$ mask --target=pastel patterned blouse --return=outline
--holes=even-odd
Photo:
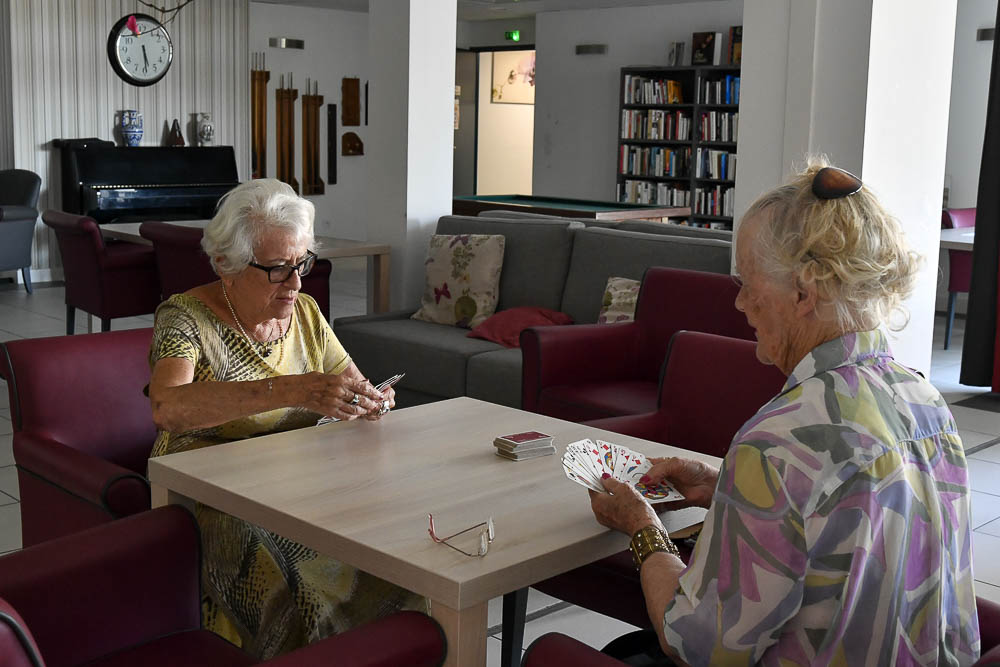
[[[665,639],[692,665],[969,665],[979,656],[980,642],[973,584],[968,473],[956,422],[938,391],[927,381],[893,360],[883,332],[873,331],[846,335],[817,347],[797,365],[782,391],[741,428],[724,460],[714,498],[688,568],[682,574],[677,595],[664,614]]]

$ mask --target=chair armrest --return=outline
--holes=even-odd
[[[43,543],[0,558],[0,596],[9,602],[24,619],[49,665],[83,664],[114,651],[175,632],[200,628],[200,589],[201,551],[198,527],[190,511],[178,506],[168,506]]]
[[[360,323],[384,321],[403,319],[407,319],[416,311],[410,310],[399,310],[390,312],[366,315],[352,316],[336,318],[333,322],[334,330],[338,326]]]
[[[443,663],[446,650],[445,639],[440,627],[432,618],[417,612],[408,611],[397,613],[341,634],[326,639],[263,663],[269,667],[303,667],[348,664],[354,667],[394,667],[401,664],[410,667],[435,667]]]
[[[0,221],[29,220],[34,223],[38,216],[38,211],[30,207],[13,205],[2,205],[0,208]]]
[[[639,330],[634,323],[608,325],[593,324],[528,328],[521,333],[522,365],[522,410],[535,411],[541,391],[550,386],[582,383],[623,378],[633,365]]]
[[[535,640],[527,649],[521,667],[624,667],[625,663],[604,654],[593,648],[565,635],[558,633],[549,633]]]
[[[13,449],[15,461],[20,468],[62,489],[68,493],[100,507],[116,518],[141,512],[150,508],[150,493],[148,480],[132,471],[39,434],[20,432],[13,437]]]
[[[658,411],[641,414],[618,416],[592,420],[583,422],[585,425],[651,441],[667,444],[667,420],[665,415]]]
[[[987,652],[1000,644],[1000,605],[982,597],[977,596],[976,601],[979,624],[981,643],[981,652],[985,654]]]

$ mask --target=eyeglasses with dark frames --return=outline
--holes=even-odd
[[[811,188],[813,193],[817,198],[825,200],[837,199],[855,194],[863,188],[863,182],[858,177],[842,169],[835,167],[824,167],[817,172],[813,179]]]
[[[469,557],[484,557],[487,553],[490,545],[494,539],[495,535],[495,529],[492,516],[485,521],[443,538],[438,536],[435,531],[433,515],[429,513],[429,527],[428,531],[432,540],[437,543],[447,546]],[[449,540],[466,533],[480,528],[479,538],[480,542],[478,551],[474,553],[466,551],[449,543]]]
[[[318,256],[311,251],[307,251],[306,257],[301,261],[294,265],[288,265],[266,266],[256,263],[250,261],[249,266],[265,271],[268,275],[269,282],[274,283],[282,283],[288,280],[294,271],[297,271],[300,278],[309,274],[313,267]]]

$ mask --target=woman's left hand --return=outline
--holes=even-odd
[[[395,393],[394,388],[390,387],[382,392],[383,401],[379,402],[376,408],[365,415],[365,419],[372,421],[377,421],[387,414],[391,409],[395,407]]]
[[[602,479],[603,486],[611,495],[598,493],[592,490],[589,491],[593,511],[598,522],[605,526],[624,533],[631,537],[638,530],[649,525],[662,526],[656,513],[650,505],[631,484],[624,483],[609,476]]]

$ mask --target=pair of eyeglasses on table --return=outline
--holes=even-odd
[[[445,537],[439,537],[436,533],[433,515],[428,513],[429,523],[428,531],[432,540],[437,543],[442,544],[469,557],[484,557],[488,552],[489,546],[495,538],[495,528],[492,515],[485,521]],[[477,529],[480,530],[479,538],[480,542],[478,551],[474,553],[462,549],[450,543],[449,540]]]

